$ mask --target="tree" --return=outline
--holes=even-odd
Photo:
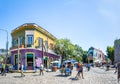
[[[74,47],[75,47],[76,55],[75,54],[75,59],[79,61],[82,61],[83,54],[83,50],[80,46],[76,44]]]
[[[79,61],[82,61],[83,52],[82,48],[78,45],[73,45],[70,41],[69,39],[60,39],[56,40],[56,43],[54,49],[55,53],[60,54],[62,56],[62,60],[65,59],[65,60],[71,58],[75,59]]]
[[[69,39],[60,39],[56,40],[56,43],[54,49],[55,53],[60,54],[62,56],[62,60],[65,59],[67,59],[71,57],[71,56],[74,52],[74,46],[70,41]]]
[[[5,59],[5,55],[0,55],[0,62],[1,62]]]
[[[107,47],[107,54],[108,58],[112,61],[113,64],[114,61],[114,47],[108,46]]]

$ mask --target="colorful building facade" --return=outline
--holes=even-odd
[[[104,53],[100,50],[93,47],[90,47],[88,51],[88,55],[87,60],[88,58],[89,63],[104,63],[105,61],[105,57]]]
[[[20,26],[13,30],[11,34],[12,36],[12,46],[10,50],[11,52],[11,63],[14,67],[14,68],[16,71],[22,62],[24,65],[24,70],[35,70],[37,66],[38,68],[42,62],[46,68],[48,68],[50,64],[50,62],[54,61],[55,60],[59,60],[59,61],[61,60],[61,56],[56,55],[54,52],[54,48],[56,37],[55,37],[46,30],[34,23],[28,23],[24,24]]]

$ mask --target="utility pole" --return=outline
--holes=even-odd
[[[43,58],[44,54],[43,45],[44,47],[43,42],[43,38],[42,40],[42,63],[44,66],[44,59]]]
[[[47,40],[47,45],[46,43],[47,49],[47,53],[46,51],[47,55],[47,59],[48,57],[48,45],[49,47],[48,42],[48,37]],[[47,61],[47,68],[50,67],[50,63],[48,58]]]
[[[19,71],[19,66],[20,68],[19,64],[20,66],[19,61],[19,57],[20,59],[19,54],[20,54],[19,49],[20,44],[19,37],[18,38],[18,60],[17,58],[18,62],[18,66],[17,70]]]

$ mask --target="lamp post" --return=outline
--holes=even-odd
[[[4,29],[0,29],[1,30],[6,32],[7,33],[7,37],[5,38],[7,38],[6,47],[6,62],[7,62],[8,50],[8,31]]]

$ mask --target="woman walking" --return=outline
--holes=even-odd
[[[78,72],[75,78],[78,79],[79,76],[80,78],[80,72],[83,80],[84,79],[83,74],[83,68],[81,63],[79,61],[77,65],[77,70]]]

